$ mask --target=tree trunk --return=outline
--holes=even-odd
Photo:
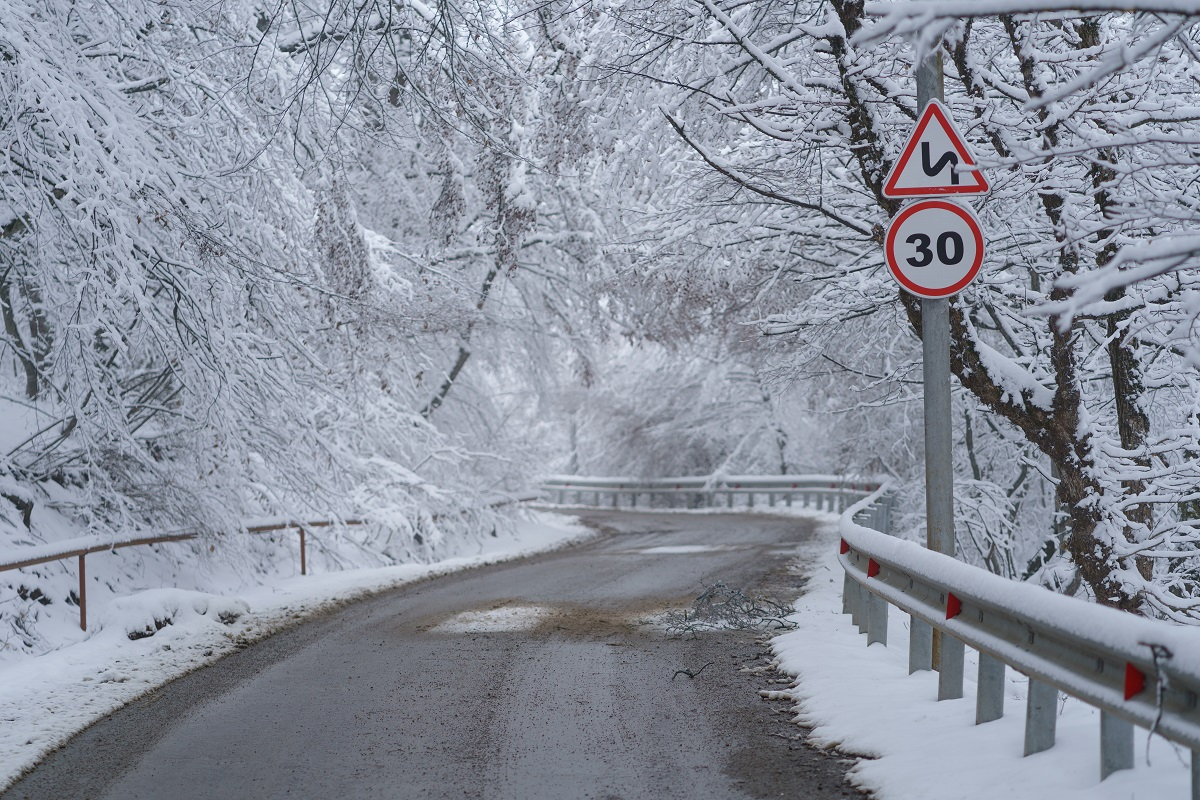
[[[41,367],[49,351],[49,331],[45,317],[40,308],[40,296],[37,291],[18,278],[15,282],[11,268],[0,277],[0,305],[2,309],[4,328],[25,376],[25,393],[27,398],[36,400],[42,388]],[[16,297],[23,293],[30,308],[27,329],[27,335],[23,335],[14,309]]]

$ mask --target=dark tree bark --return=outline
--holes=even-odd
[[[40,395],[42,387],[42,371],[45,360],[49,353],[49,328],[45,317],[40,308],[40,296],[36,289],[18,278],[14,279],[11,267],[0,276],[0,306],[2,310],[5,331],[25,377],[25,393],[27,398],[35,399]],[[22,295],[29,309],[24,333],[15,311],[16,299]]]

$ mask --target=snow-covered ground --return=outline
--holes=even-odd
[[[1079,701],[1061,697],[1055,748],[1027,758],[1022,757],[1026,678],[1009,669],[1004,719],[975,726],[975,652],[968,649],[964,699],[938,702],[936,672],[907,673],[908,616],[893,608],[889,615],[888,646],[867,644],[841,609],[842,570],[837,560],[837,524],[826,524],[805,563],[812,571],[807,593],[796,602],[797,629],[773,640],[783,670],[797,677],[796,687],[784,693],[796,702],[797,721],[813,728],[815,743],[865,757],[850,772],[852,782],[883,800],[984,800],[1050,798],[1057,800],[1182,800],[1190,796],[1189,753],[1137,728],[1135,768],[1099,781],[1099,712]]]
[[[478,553],[429,564],[412,564],[268,579],[261,586],[225,596],[174,588],[154,588],[124,596],[107,597],[89,604],[90,630],[72,642],[42,655],[0,665],[0,792],[46,753],[89,724],[152,689],[302,619],[357,597],[428,577],[544,551],[590,536],[592,532],[568,516],[536,511],[517,525],[515,536],[485,537]],[[142,638],[131,639],[129,634],[150,633]]]

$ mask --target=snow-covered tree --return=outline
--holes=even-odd
[[[1135,271],[1128,266],[1175,244],[1191,215],[1195,165],[1190,149],[1194,32],[1187,17],[1061,14],[985,16],[941,28],[925,46],[943,52],[949,104],[992,174],[993,193],[978,204],[990,240],[983,279],[952,304],[953,369],[971,403],[983,408],[1011,446],[995,456],[1020,462],[1031,445],[1046,459],[1037,467],[1056,484],[1057,503],[1070,518],[1051,547],[1066,554],[1088,592],[1104,603],[1183,618],[1192,612],[1195,531],[1187,510],[1195,484],[1196,431],[1189,318],[1193,290],[1186,270]],[[620,66],[674,92],[661,106],[679,137],[724,180],[726,241],[744,240],[756,253],[773,240],[785,275],[803,287],[790,312],[770,316],[766,329],[779,335],[827,328],[868,330],[867,314],[920,331],[919,303],[890,284],[882,265],[882,231],[900,204],[882,196],[884,179],[916,116],[912,70],[916,51],[900,38],[886,38],[856,0],[730,4],[704,0],[619,11],[632,44]],[[985,431],[971,429],[976,448]]]

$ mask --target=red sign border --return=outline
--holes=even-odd
[[[979,169],[967,145],[948,115],[946,107],[938,100],[931,100],[923,112],[900,157],[894,164],[886,180],[882,191],[884,196],[895,199],[944,195],[981,195],[990,192],[990,184]],[[965,166],[977,168],[968,174],[976,177],[978,185],[974,187],[920,187],[909,189],[898,189],[895,185],[898,181],[901,173],[911,159],[923,133],[935,116],[938,119]]]
[[[961,291],[977,278],[981,268],[984,254],[984,243],[981,225],[972,210],[965,206],[948,200],[938,199],[916,201],[902,209],[890,222],[885,239],[885,259],[889,272],[900,286],[914,296],[927,299],[939,299],[954,295]],[[964,278],[949,287],[937,290],[931,290],[919,286],[903,275],[895,263],[895,238],[901,224],[915,213],[926,208],[939,208],[950,211],[966,221],[975,237],[976,251],[974,262]]]

